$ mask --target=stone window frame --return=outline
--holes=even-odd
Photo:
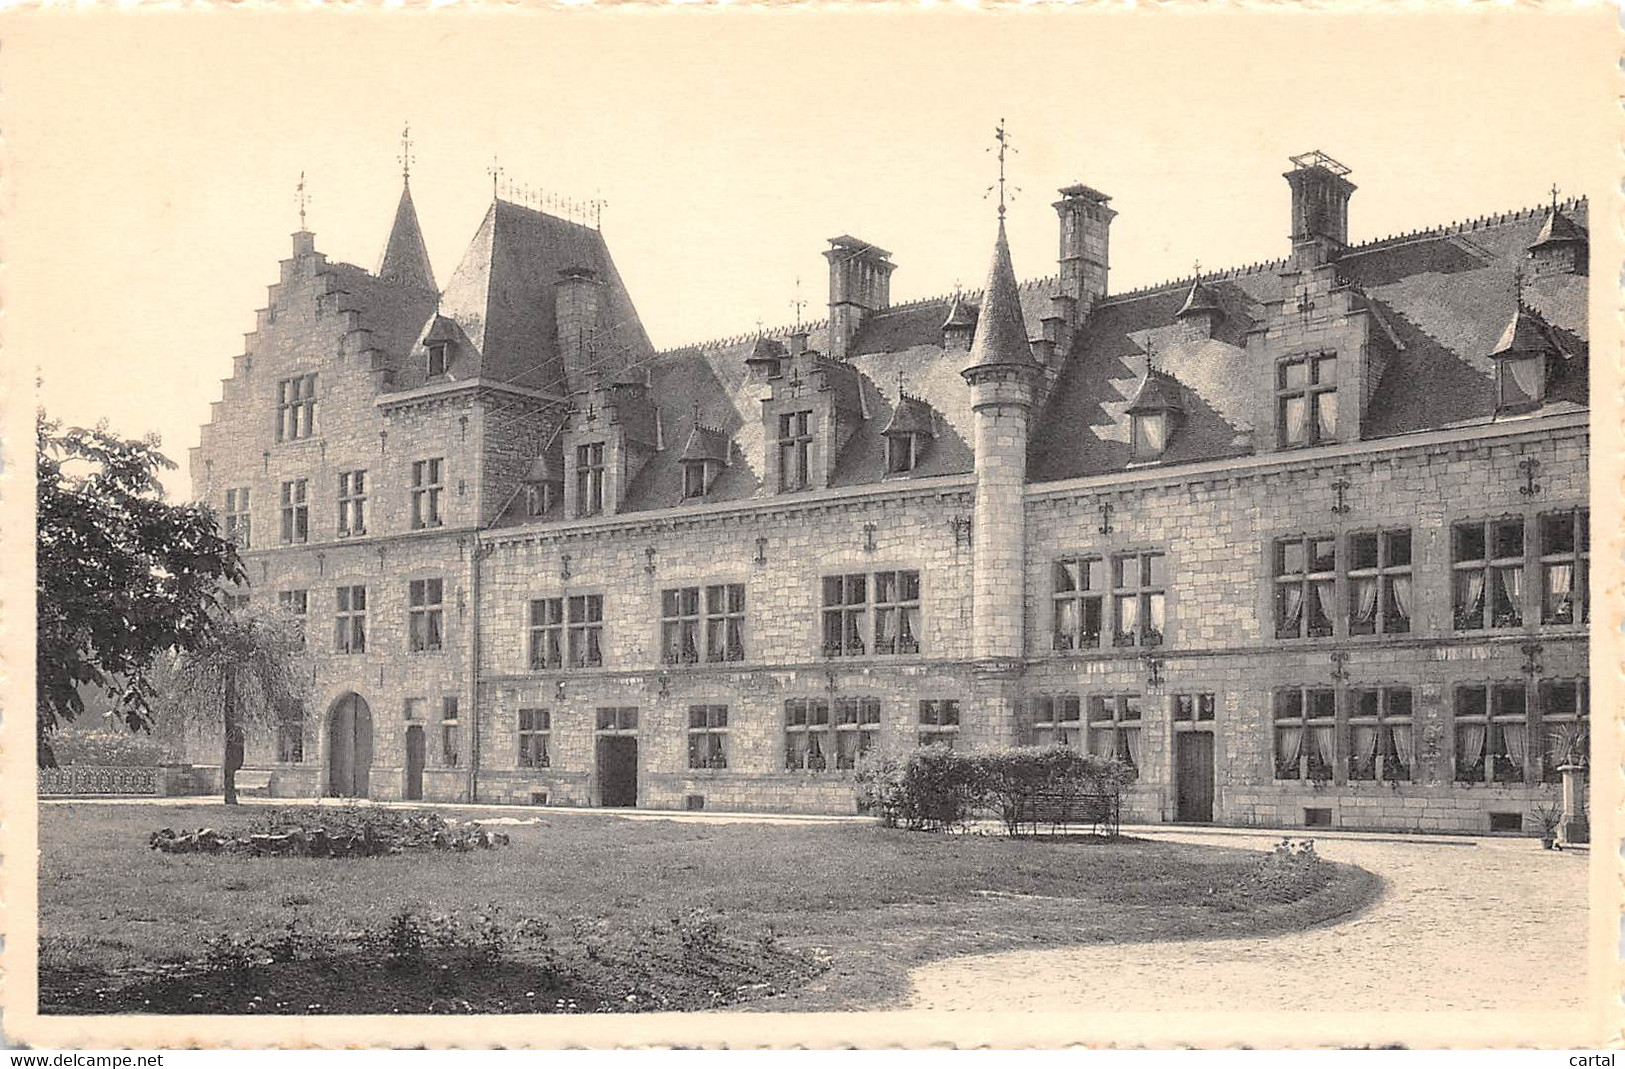
[[[317,373],[311,372],[280,380],[277,387],[277,403],[275,433],[275,442],[280,442],[306,440],[313,436],[316,407],[316,387]]]
[[[817,592],[818,648],[825,659],[921,656],[925,653],[924,618],[926,574],[919,566],[881,565],[861,571],[832,573],[819,576]],[[894,621],[890,640],[876,640],[883,619]],[[890,576],[894,596],[882,600],[882,576]],[[830,602],[831,581],[840,582],[840,602]],[[839,621],[839,640],[833,643],[829,640],[831,620]],[[855,600],[854,591],[861,585],[862,600]],[[911,634],[905,639],[902,633],[906,624]]]
[[[1277,783],[1310,783],[1327,784],[1340,781],[1339,728],[1340,722],[1338,688],[1328,683],[1282,685],[1273,689],[1271,704],[1271,741],[1270,756],[1273,781]],[[1282,730],[1297,730],[1297,754],[1291,765],[1282,758]],[[1318,745],[1310,746],[1311,740],[1329,740],[1332,753],[1323,756],[1317,753]],[[1316,701],[1329,697],[1329,705],[1316,708]],[[1287,705],[1294,697],[1296,712],[1291,712]],[[1291,775],[1282,774],[1290,769]]]
[[[1588,504],[1578,504],[1554,509],[1538,510],[1535,519],[1535,564],[1539,582],[1539,605],[1538,620],[1541,627],[1584,627],[1589,625],[1591,561],[1590,519]],[[1569,585],[1566,599],[1569,604],[1569,619],[1553,618],[1559,614],[1550,614],[1552,589],[1553,569],[1566,566],[1570,568]],[[1568,550],[1549,548],[1548,521],[1568,517],[1571,525]],[[1578,600],[1579,612],[1573,612],[1573,603]]]
[[[552,713],[550,707],[527,707],[518,708],[516,722],[517,736],[516,767],[530,769],[551,769],[551,753]]]
[[[576,497],[575,514],[577,518],[599,515],[604,512],[604,497],[607,443],[600,441],[578,443],[575,447],[575,463]]]
[[[774,440],[778,458],[778,488],[781,493],[806,490],[812,486],[811,453],[816,431],[812,418],[815,413],[811,408],[778,413],[778,432]]]
[[[1138,692],[1118,691],[1084,694],[1084,752],[1123,761],[1136,776],[1143,764],[1147,722],[1146,706],[1142,695]],[[1103,752],[1097,744],[1098,733],[1110,732],[1111,752]],[[1139,756],[1134,752],[1139,745]]]
[[[1168,620],[1168,582],[1169,564],[1166,549],[1158,548],[1128,548],[1111,551],[1107,556],[1111,622],[1114,648],[1163,646],[1167,640]],[[1131,630],[1123,628],[1122,604],[1126,599],[1135,605],[1135,627]],[[1121,563],[1131,559],[1135,561],[1135,581],[1127,584],[1121,577],[1125,573]],[[1146,563],[1152,560],[1160,561],[1161,582],[1152,582],[1149,577],[1152,568]],[[1153,617],[1159,618],[1160,626],[1151,625],[1146,622]]]
[[[617,706],[601,705],[595,707],[594,730],[595,735],[637,737],[640,730],[640,706]]]
[[[1298,449],[1324,445],[1338,441],[1339,404],[1337,397],[1337,370],[1339,355],[1337,350],[1301,351],[1278,357],[1275,362],[1274,417],[1277,441],[1280,449]],[[1288,404],[1294,400],[1302,400],[1304,408],[1304,435],[1299,441],[1289,438]],[[1322,398],[1331,398],[1331,428],[1329,433],[1321,434]],[[1291,368],[1300,365],[1306,367],[1308,372],[1303,382],[1291,383]],[[1323,373],[1323,365],[1329,362],[1332,366],[1329,378]]]
[[[665,665],[734,663],[745,661],[747,653],[748,584],[728,577],[714,577],[661,589],[658,606],[659,626],[656,638],[661,663]]]
[[[307,716],[304,701],[296,700],[285,705],[278,710],[275,728],[276,763],[281,764],[299,764],[304,762],[304,735]]]
[[[1561,783],[1562,777],[1553,753],[1553,730],[1567,724],[1573,724],[1583,727],[1589,737],[1590,726],[1589,707],[1589,677],[1582,675],[1575,677],[1559,677],[1539,680],[1536,690],[1535,710],[1542,741],[1539,782],[1546,784]],[[1557,687],[1574,688],[1574,711],[1553,711],[1551,693]]]
[[[783,704],[783,733],[785,741],[785,768],[790,771],[820,773],[852,772],[859,758],[879,747],[883,707],[878,696],[838,696],[832,699],[820,696],[786,698]]]
[[[442,526],[444,522],[441,506],[441,499],[445,489],[445,457],[431,457],[413,460],[411,471],[411,504],[410,527],[415,530],[436,528]]]
[[[415,654],[443,652],[444,647],[444,581],[442,577],[422,577],[408,580],[408,652]]]
[[[1416,697],[1411,684],[1363,683],[1347,687],[1347,712],[1339,733],[1339,744],[1342,748],[1344,782],[1351,784],[1365,782],[1396,784],[1415,781],[1416,775]],[[1368,775],[1364,764],[1360,759],[1355,739],[1356,729],[1370,728],[1375,731]],[[1410,756],[1408,763],[1403,759],[1407,750]],[[1398,734],[1396,729],[1403,729],[1405,735]],[[1401,738],[1407,739],[1404,747],[1400,743]],[[1404,695],[1402,703],[1395,700]]]
[[[1455,787],[1490,786],[1522,786],[1536,783],[1531,744],[1536,736],[1535,703],[1528,680],[1500,679],[1462,680],[1453,686],[1450,713],[1451,777]],[[1479,757],[1473,765],[1464,766],[1463,728],[1484,725],[1485,735],[1479,746]],[[1514,725],[1523,727],[1524,754],[1520,771],[1513,761],[1504,728]],[[1515,697],[1519,708],[1515,711],[1503,708],[1501,699]]]
[[[309,480],[305,476],[281,481],[280,492],[281,544],[304,544],[309,542]]]
[[[1030,694],[1027,704],[1027,719],[1025,735],[1027,744],[1037,746],[1056,744],[1070,746],[1081,751],[1085,741],[1084,732],[1083,698],[1079,693]]]
[[[1171,697],[1170,718],[1176,730],[1215,730],[1217,719],[1217,696],[1214,691],[1176,693]],[[1184,713],[1183,706],[1189,702],[1189,716]]]
[[[696,702],[688,704],[687,739],[687,769],[692,770],[724,770],[728,768],[728,754],[729,707],[726,703]]]
[[[459,697],[452,695],[443,695],[439,734],[441,767],[451,769],[462,767],[462,729]]]
[[[367,469],[353,469],[340,472],[338,477],[336,533],[341,538],[366,535],[366,506],[368,498]]]
[[[1339,615],[1337,589],[1340,562],[1345,559],[1337,531],[1322,530],[1315,532],[1297,532],[1273,537],[1269,543],[1269,573],[1271,578],[1270,617],[1272,637],[1283,641],[1326,639],[1336,636]],[[1299,597],[1294,634],[1285,633],[1286,609],[1291,589],[1296,589]],[[1326,567],[1318,567],[1315,545],[1329,542],[1332,547],[1331,564]],[[1302,568],[1290,570],[1287,549],[1295,545],[1302,554]],[[1316,585],[1331,584],[1331,606],[1321,604]],[[1309,609],[1315,606],[1324,618],[1323,628],[1312,627]]]
[[[1346,636],[1352,638],[1411,633],[1414,629],[1416,585],[1414,581],[1416,538],[1412,527],[1361,526],[1344,534],[1344,566],[1341,573],[1346,583],[1347,596],[1340,616]],[[1355,630],[1368,625],[1357,620],[1356,613],[1360,610],[1359,584],[1364,581],[1375,583],[1369,630]],[[1374,563],[1361,566],[1357,539],[1373,539],[1375,552]],[[1403,535],[1404,563],[1394,564],[1399,537]]]
[[[1529,515],[1524,512],[1509,511],[1494,516],[1453,520],[1449,524],[1450,547],[1452,632],[1520,631],[1532,617],[1528,603],[1531,545]],[[1502,553],[1501,536],[1514,525],[1517,529],[1519,544],[1516,553]],[[1472,544],[1462,539],[1474,530],[1481,541],[1479,555],[1467,556]],[[1515,590],[1508,590],[1503,577],[1510,577]],[[1472,593],[1475,578],[1477,582],[1477,594]]]
[[[344,584],[335,588],[335,608],[334,653],[346,655],[366,654],[367,633],[367,586],[363,584]]]
[[[225,494],[223,514],[224,520],[223,532],[226,539],[234,542],[239,549],[251,549],[251,488],[247,487],[226,489]]]
[[[452,356],[452,347],[449,340],[438,340],[426,343],[425,350],[426,362],[425,367],[426,379],[431,380],[446,377],[449,373]]]
[[[1051,620],[1052,648],[1059,652],[1100,648],[1110,593],[1106,557],[1099,553],[1073,553],[1055,557],[1051,565]],[[1068,615],[1076,619],[1076,628],[1062,629]],[[1092,632],[1088,625],[1092,606],[1095,626]],[[1091,584],[1098,576],[1100,586]]]
[[[527,608],[527,636],[526,661],[531,671],[551,671],[601,668],[603,664],[604,597],[600,591],[567,594],[553,594],[530,599]]]
[[[309,606],[309,589],[285,589],[278,592],[278,609],[291,617],[296,631],[300,648],[304,647],[306,640],[306,630]]]
[[[920,698],[917,703],[918,723],[916,738],[917,746],[943,745],[951,749],[955,747],[962,723],[962,702],[956,698]]]

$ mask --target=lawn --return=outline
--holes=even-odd
[[[1355,911],[1376,896],[1379,882],[1363,870],[1321,861],[1288,877],[1258,852],[1144,840],[1029,840],[910,832],[857,823],[801,825],[715,824],[620,819],[560,810],[499,810],[490,815],[540,817],[542,823],[504,826],[512,845],[492,850],[344,859],[169,855],[148,849],[148,835],[159,828],[246,827],[260,807],[43,805],[41,813],[40,907],[42,1012],[511,1012],[731,1008],[822,1010],[887,1008],[906,1000],[908,969],[932,959],[1022,947],[1253,935],[1298,930]],[[419,952],[422,928],[461,932]],[[248,963],[279,937],[289,952]]]

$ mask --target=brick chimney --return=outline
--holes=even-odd
[[[852,343],[866,315],[889,307],[889,278],[896,265],[891,262],[889,252],[849,235],[829,239],[831,248],[823,253],[829,264],[829,340],[830,356],[843,361],[850,353]]]
[[[1350,169],[1318,150],[1290,158],[1295,167],[1284,174],[1292,190],[1291,220],[1292,266],[1297,269],[1317,267],[1335,261],[1348,246],[1348,202],[1356,187],[1345,179]]]
[[[600,295],[601,285],[594,270],[584,267],[572,267],[559,271],[560,278],[555,283],[555,311],[556,339],[568,390],[574,392],[586,389],[589,383],[588,374],[594,370],[594,339],[599,323]]]

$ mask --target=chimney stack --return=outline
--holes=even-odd
[[[1109,247],[1110,224],[1117,213],[1108,206],[1110,196],[1082,184],[1076,184],[1058,190],[1062,199],[1053,204],[1060,221],[1060,284],[1056,309],[1065,315],[1069,325],[1074,325],[1087,315],[1094,302],[1108,292]]]
[[[594,338],[599,324],[600,284],[594,270],[584,267],[572,267],[559,271],[560,278],[555,283],[555,316],[556,338],[568,389],[572,393],[588,387],[588,373],[595,370]]]
[[[852,342],[866,315],[889,307],[889,278],[896,265],[891,262],[889,252],[849,235],[829,239],[831,248],[823,253],[829,264],[829,340],[830,356],[842,361],[850,354]]]
[[[1356,187],[1345,179],[1350,169],[1318,150],[1290,158],[1295,167],[1284,174],[1292,189],[1292,267],[1302,270],[1334,262],[1348,246],[1348,202]]]

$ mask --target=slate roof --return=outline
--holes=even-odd
[[[1163,371],[1151,369],[1145,374],[1125,410],[1129,414],[1164,411],[1184,411],[1184,391],[1177,379]]]
[[[1203,312],[1216,311],[1222,313],[1222,306],[1213,290],[1199,279],[1193,279],[1185,301],[1175,316],[1181,318]]]
[[[1005,364],[1037,364],[1029,343],[1030,335],[1027,331],[1008,245],[1001,206],[997,235],[978,317],[978,323],[970,351],[971,366]]]
[[[1537,248],[1549,244],[1581,242],[1586,240],[1585,233],[1554,204],[1548,214],[1531,248]]]
[[[882,431],[882,435],[907,434],[920,434],[930,436],[935,434],[933,414],[928,403],[901,391],[891,418]]]
[[[431,291],[436,290],[432,269],[411,196],[409,186],[404,186],[377,275],[382,279]]]
[[[726,432],[696,424],[691,431],[680,458],[683,462],[713,460],[726,464],[730,457],[731,445]]]

